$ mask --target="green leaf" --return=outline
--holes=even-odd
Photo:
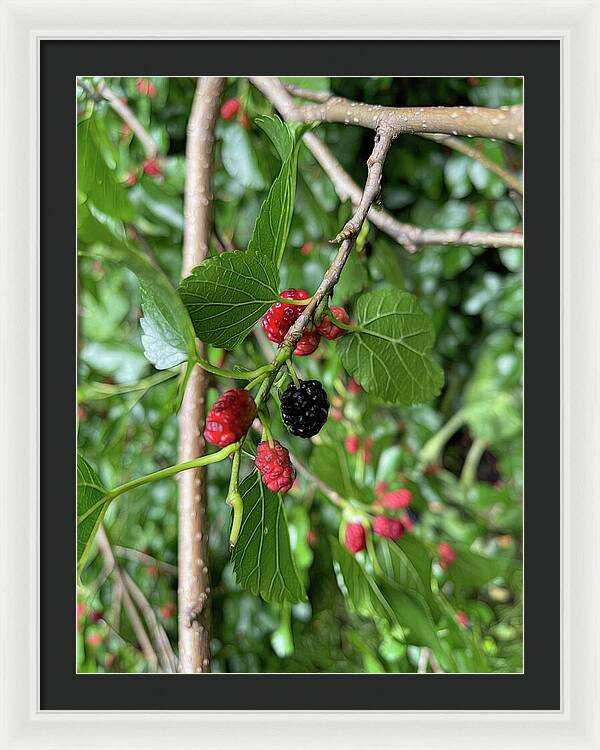
[[[224,166],[229,175],[246,188],[256,190],[262,190],[265,186],[265,180],[259,166],[258,157],[247,132],[241,123],[234,122],[226,125],[220,131],[223,143],[221,155]]]
[[[250,590],[255,595],[259,595],[266,601],[297,603],[306,600],[306,593],[298,573],[291,549],[288,527],[282,495],[273,493],[262,483],[259,473],[255,471],[243,480],[240,487],[244,508],[244,516],[239,536],[232,553],[233,568],[239,585]]]
[[[125,189],[119,182],[115,173],[108,166],[102,154],[100,143],[101,139],[93,116],[77,124],[77,176],[79,193],[85,195],[88,202],[93,204],[101,211],[114,218],[125,220],[131,219],[133,214],[132,207]]]
[[[77,562],[78,570],[81,570],[89,553],[94,538],[112,498],[108,497],[108,492],[92,467],[79,453],[77,459]]]
[[[394,611],[386,599],[373,577],[367,573],[355,558],[335,539],[331,537],[330,542],[334,564],[342,592],[346,597],[352,611],[363,617],[370,618],[382,618],[394,625],[400,626]]]
[[[103,244],[94,244],[88,251],[92,255],[109,259],[130,269],[139,278],[142,308],[144,314],[140,322],[143,332],[141,338],[145,356],[157,369],[167,369],[186,361],[194,362],[197,356],[194,329],[187,310],[166,276],[143,255],[123,242],[119,243],[116,239],[111,246]]]
[[[301,136],[311,126],[288,126],[276,118],[257,118],[257,121],[273,142],[282,160],[281,170],[272,184],[268,194],[260,209],[247,250],[279,266],[287,243],[293,212],[296,187],[298,150]]]
[[[357,303],[358,331],[338,339],[336,346],[343,365],[349,374],[368,392],[378,396],[387,402],[409,405],[426,402],[437,396],[444,382],[443,371],[430,356],[435,339],[434,327],[429,317],[422,312],[415,297],[411,294],[394,289],[381,289],[360,296]]]
[[[456,560],[448,567],[447,574],[457,588],[470,591],[480,589],[496,578],[502,578],[507,572],[508,561],[505,557],[488,558],[473,552],[465,546],[454,544],[457,553]]]
[[[265,257],[260,258],[251,252],[237,251],[222,254],[207,260],[192,270],[192,274],[183,280],[178,291],[190,315],[197,336],[203,341],[225,349],[233,349],[241,343],[255,324],[278,298],[278,273],[273,261]]]
[[[422,542],[408,533],[395,542],[380,538],[376,539],[376,554],[385,574],[404,590],[416,592],[428,600],[432,600],[431,581],[431,558]]]

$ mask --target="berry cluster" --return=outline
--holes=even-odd
[[[281,344],[290,328],[302,313],[302,306],[280,302],[276,302],[269,309],[263,318],[262,325],[268,339],[275,343]],[[314,328],[307,327],[296,347],[294,353],[299,356],[305,356],[313,353],[318,346],[321,337]],[[307,291],[291,288],[279,294],[282,298],[301,301],[308,299]]]
[[[392,511],[392,514],[401,512],[400,516],[385,514],[376,515],[370,528],[375,535],[395,541],[401,538],[404,533],[412,531],[414,527],[413,517],[416,518],[416,514],[410,515],[413,511],[406,511],[412,500],[412,494],[409,489],[402,488],[390,491],[387,482],[377,482],[375,489],[378,498],[373,504],[373,509]],[[344,539],[346,548],[354,554],[364,549],[366,545],[366,530],[363,524],[354,522],[347,525]]]
[[[281,445],[278,441],[274,441],[271,447],[268,442],[262,442],[257,446],[255,462],[255,465],[261,474],[263,483],[273,492],[286,492],[290,490],[294,482],[295,476],[295,472],[287,449]]]
[[[231,98],[224,101],[220,109],[220,115],[222,119],[229,121],[239,114],[239,119],[242,125],[247,129],[250,125],[250,121],[246,113],[243,111],[240,100],[236,98]]]
[[[449,566],[453,564],[456,559],[456,553],[453,547],[447,542],[442,542],[438,545],[439,563],[440,567],[444,570],[447,570]]]

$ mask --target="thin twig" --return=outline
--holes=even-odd
[[[425,244],[460,245],[467,245],[498,248],[503,247],[522,247],[524,238],[521,233],[501,232],[442,230],[424,230],[413,225],[400,222],[385,210],[371,206],[368,213],[368,219],[379,229],[384,232],[411,253],[417,252]],[[311,132],[303,135],[303,141],[329,177],[341,201],[350,199],[354,206],[359,205],[362,195],[362,190],[345,170],[327,146],[316,134]],[[261,91],[286,120],[287,103],[292,99],[278,79],[268,79],[262,83]]]
[[[145,565],[153,565],[160,571],[172,576],[177,576],[178,571],[177,566],[161,561],[156,558],[138,550],[117,545],[112,548],[116,556],[126,558]]]
[[[289,101],[285,105],[284,117],[288,120],[298,122],[335,122],[360,126],[377,130],[384,126],[388,128],[394,138],[403,133],[441,133],[451,135],[494,138],[521,144],[523,137],[523,126],[522,107],[518,106],[494,109],[471,106],[457,107],[388,107],[351,101],[339,96],[333,96],[322,102],[298,105],[288,96]],[[278,79],[257,76],[250,79],[264,94],[265,85]],[[285,88],[280,84],[286,94]]]
[[[97,92],[107,101],[110,106],[132,130],[142,144],[148,158],[152,158],[156,156],[159,150],[156,142],[140,122],[126,102],[122,101],[112,90],[103,79],[97,86]]]
[[[97,542],[98,548],[103,558],[105,566],[109,568],[112,572],[113,577],[117,580],[122,589],[123,599],[123,604],[129,620],[138,642],[148,663],[149,672],[156,672],[158,669],[158,658],[138,612],[126,587],[122,570],[116,561],[109,541],[103,526],[101,525],[98,530],[97,537]]]
[[[523,194],[523,185],[518,177],[500,166],[486,157],[478,150],[469,146],[458,138],[451,136],[440,134],[418,134],[423,138],[429,140],[434,141],[463,154],[483,165],[488,170],[500,178],[507,188],[515,191],[521,195]]]
[[[152,635],[158,654],[162,670],[166,673],[173,673],[177,671],[177,663],[176,658],[164,629],[160,623],[152,606],[130,575],[124,571],[123,576],[124,583],[129,593],[144,617],[147,626]]]
[[[179,671],[185,673],[210,672],[210,622],[211,618],[208,531],[206,500],[206,476],[203,468],[183,473],[179,479],[179,587],[178,591],[179,631]],[[204,77],[198,80],[187,129],[185,194],[184,205],[184,236],[182,278],[186,276],[206,258],[211,231],[211,213],[212,191],[211,182],[214,130],[224,78]],[[204,455],[204,441],[202,433],[205,417],[205,400],[209,380],[204,370],[196,366],[192,372],[184,396],[179,416],[179,461],[186,461]],[[190,613],[196,609],[202,596],[209,598],[199,616],[191,618]]]
[[[301,474],[310,482],[315,485],[324,496],[331,502],[338,507],[343,508],[345,507],[344,499],[334,490],[327,485],[324,481],[315,475],[306,467],[302,464],[296,456],[289,454],[297,471]]]

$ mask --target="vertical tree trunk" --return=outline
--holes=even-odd
[[[179,604],[179,671],[185,673],[210,672],[210,631],[211,619],[209,558],[205,468],[181,473],[179,480],[179,543],[178,556],[179,578],[178,598]],[[187,131],[185,200],[184,205],[184,235],[182,277],[186,276],[206,257],[211,227],[211,173],[215,123],[224,78],[205,77],[198,80]],[[205,415],[206,373],[196,365],[190,377],[179,415],[179,462],[202,456],[204,450],[203,430]]]

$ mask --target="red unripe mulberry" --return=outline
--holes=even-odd
[[[357,453],[359,446],[359,440],[358,436],[354,435],[348,435],[345,439],[344,444],[346,449],[348,453],[353,454]]]
[[[398,489],[384,493],[382,500],[382,504],[386,509],[394,510],[410,506],[412,499],[412,493],[407,489]]]
[[[396,540],[400,538],[404,532],[404,528],[402,524],[399,520],[393,519],[386,516],[378,516],[374,519],[373,526],[373,531],[376,535],[384,537],[392,540]]]
[[[222,119],[227,120],[231,120],[238,112],[240,108],[240,103],[239,99],[235,98],[231,98],[222,103],[220,110],[220,115]]]
[[[351,378],[348,383],[347,388],[348,392],[351,394],[357,394],[361,393],[362,389],[360,385],[353,379]]]
[[[324,315],[317,327],[318,332],[327,339],[332,340],[347,334],[348,332],[334,324],[327,315]],[[335,318],[335,319],[345,324],[349,324],[350,320],[348,314],[343,308],[334,306],[329,309]]]
[[[281,445],[278,441],[274,441],[273,447],[270,446],[268,442],[262,442],[257,446],[255,464],[261,474],[263,483],[273,492],[286,492],[290,490],[294,482],[295,476],[295,472],[287,449]]]
[[[350,523],[346,526],[344,541],[347,549],[354,554],[366,548],[366,534],[363,525],[359,523]]]
[[[467,615],[464,611],[457,611],[455,615],[456,619],[460,626],[465,628],[470,626],[470,621]]]
[[[162,173],[161,167],[159,161],[154,157],[148,159],[144,161],[142,167],[144,172],[150,176],[155,177],[160,176]]]
[[[269,309],[262,320],[262,325],[269,340],[275,343],[281,344],[289,329],[296,321],[302,312],[302,305],[287,304],[283,302],[276,302]],[[307,292],[303,290],[293,289],[288,289],[280,294],[281,297],[294,300],[304,300],[308,298]]]
[[[207,415],[204,436],[208,442],[221,448],[237,441],[245,435],[256,415],[256,405],[250,393],[244,389],[236,390],[232,389],[224,393],[217,401]]]
[[[298,356],[306,356],[312,354],[318,347],[320,340],[320,336],[315,329],[310,331],[305,331],[299,341],[294,350],[294,354]]]
[[[449,543],[445,542],[441,542],[438,546],[438,553],[442,561],[447,563],[451,563],[455,561],[456,557],[456,553],[453,547]]]
[[[146,95],[150,97],[155,97],[157,94],[157,89],[155,85],[146,79],[139,79],[135,85],[137,92],[143,95]]]

